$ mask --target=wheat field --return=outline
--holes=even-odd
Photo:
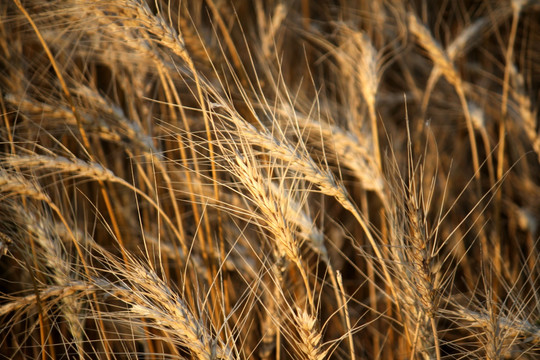
[[[530,359],[540,359],[540,124],[540,2],[521,0],[398,1],[326,0],[4,0],[0,6],[0,359]]]

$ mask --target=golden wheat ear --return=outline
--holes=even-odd
[[[539,121],[540,7],[537,0],[374,1],[332,0],[17,0],[0,2],[0,359],[97,359],[101,360],[230,359],[298,360],[303,359],[540,359],[540,232],[540,148]]]

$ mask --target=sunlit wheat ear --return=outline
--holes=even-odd
[[[353,68],[353,73],[359,84],[359,88],[366,103],[370,122],[371,132],[372,153],[376,164],[379,169],[382,169],[376,110],[376,99],[378,90],[380,75],[380,67],[379,56],[368,35],[364,33],[343,27],[341,30],[345,45],[345,54],[343,54],[344,59],[338,59],[343,61]],[[356,68],[356,59],[358,59],[360,67]],[[352,126],[357,126],[361,124],[355,124]],[[355,57],[352,60],[350,56]]]
[[[407,172],[404,176],[399,171],[396,164],[391,164],[390,182],[392,190],[392,209],[390,213],[391,239],[393,243],[392,252],[395,256],[396,274],[400,279],[397,285],[400,289],[400,296],[399,300],[403,306],[406,325],[407,335],[412,343],[412,348],[425,359],[440,358],[440,347],[437,323],[439,316],[438,312],[440,300],[440,277],[437,273],[438,251],[440,246],[437,242],[437,223],[432,230],[427,218],[432,202],[434,182],[425,184],[429,180],[424,178],[424,164],[415,162],[410,137],[408,122],[407,129],[409,138],[407,149],[408,154],[407,165]]]
[[[50,200],[49,196],[44,192],[38,184],[27,179],[19,174],[0,169],[0,189],[4,202],[6,198],[15,197],[28,197],[38,201],[49,202]]]
[[[322,335],[317,328],[317,319],[311,315],[310,315],[304,310],[298,309],[292,313],[293,322],[298,332],[298,340],[296,344],[298,351],[305,359],[314,360],[321,360],[326,358],[328,350],[324,348],[321,342]]]
[[[198,313],[198,309],[190,309],[182,298],[157,276],[154,271],[136,260],[131,258],[127,267],[122,263],[109,256],[110,274],[118,280],[112,282],[108,280],[99,278],[92,280],[96,286],[101,288],[110,295],[125,303],[128,311],[111,314],[115,320],[141,327],[147,325],[165,334],[175,343],[186,348],[198,359],[231,359],[235,357],[229,345],[222,342],[214,329],[210,327],[210,322],[205,320],[206,313]],[[151,337],[151,332],[144,335]],[[143,319],[149,320],[147,324]]]
[[[155,14],[145,1],[127,0],[100,4],[95,9],[89,8],[88,11],[93,12],[107,14],[113,11],[125,15],[116,20],[117,30],[129,30],[124,33],[128,34],[130,30],[134,32],[140,31],[143,36],[141,43],[142,47],[146,46],[153,40],[162,45],[172,50],[177,55],[184,59],[190,58],[185,48],[182,36],[159,14]]]
[[[339,82],[343,81],[340,88],[341,93],[347,100],[345,106],[350,106],[350,111],[345,112],[347,119],[338,119],[350,125],[348,133],[364,138],[362,131],[366,132],[366,138],[362,145],[367,151],[377,170],[382,170],[381,157],[377,119],[377,102],[378,90],[381,74],[381,56],[367,33],[343,23],[335,23],[338,45],[312,33],[311,40],[325,48],[335,57],[338,66]],[[367,112],[367,119],[362,112],[358,113],[359,107]]]
[[[471,333],[477,334],[487,356],[493,356],[497,354],[502,357],[520,351],[516,349],[532,346],[540,341],[540,324],[521,318],[530,315],[519,309],[519,306],[526,304],[516,304],[516,309],[509,309],[505,306],[499,309],[495,306],[487,306],[487,303],[485,307],[479,311],[459,306],[453,311],[446,313],[446,315],[460,321],[463,327],[470,329]],[[494,309],[497,313],[493,312]]]
[[[13,209],[20,219],[25,219],[28,234],[39,247],[37,259],[41,261],[49,270],[44,273],[57,287],[69,287],[80,280],[77,275],[77,270],[71,262],[70,254],[66,253],[66,249],[60,238],[56,232],[57,230],[52,220],[45,214],[27,207],[18,206]],[[61,311],[67,322],[75,346],[79,347],[83,347],[83,337],[84,333],[83,320],[85,313],[83,309],[83,302],[77,296],[67,296],[62,299],[60,307]]]
[[[467,127],[472,154],[472,159],[476,177],[478,180],[480,176],[479,169],[480,165],[474,130],[466,97],[465,91],[463,87],[463,80],[457,70],[452,60],[447,53],[437,41],[433,37],[429,29],[419,21],[418,17],[414,14],[410,13],[407,17],[408,23],[408,28],[413,35],[417,38],[418,44],[424,48],[433,62],[440,70],[444,75],[448,82],[453,85],[460,101],[464,116],[466,120]]]
[[[158,203],[148,195],[141,190],[115,174],[109,169],[95,162],[89,162],[76,158],[69,159],[62,156],[57,156],[39,155],[35,154],[33,155],[7,156],[0,158],[0,162],[8,167],[26,169],[27,171],[38,170],[46,175],[65,174],[71,174],[72,178],[77,179],[82,179],[86,178],[90,180],[108,182],[121,185],[129,189],[135,194],[139,195],[151,204],[158,212],[162,211]],[[178,232],[177,227],[173,225],[172,221],[166,214],[162,214],[163,218],[167,223],[178,238],[182,238]]]
[[[287,178],[278,179],[281,183],[275,184],[269,174],[260,169],[252,150],[249,144],[241,144],[245,139],[239,138],[240,144],[234,144],[234,139],[224,140],[220,144],[225,155],[229,170],[243,186],[241,191],[246,191],[249,195],[246,200],[253,203],[256,209],[261,212],[260,225],[268,229],[272,238],[272,245],[276,250],[277,257],[276,261],[284,264],[284,269],[287,262],[293,263],[298,269],[303,279],[308,300],[312,302],[311,288],[304,264],[301,258],[300,249],[301,243],[296,235],[296,230],[293,228],[299,215],[297,206],[290,207],[288,203],[288,196],[294,199],[296,188],[285,189]],[[292,181],[293,187],[296,181]]]
[[[73,283],[78,282],[76,269],[71,266],[70,257],[56,233],[53,220],[45,207],[50,200],[42,191],[38,185],[21,178],[10,176],[2,170],[3,176],[0,180],[0,195],[1,211],[4,215],[6,229],[1,230],[9,232],[9,236],[2,232],[6,253],[1,255],[7,255],[7,250],[11,248],[17,251],[29,251],[33,257],[35,267],[31,270],[37,273],[42,281],[58,288],[69,287]],[[84,315],[80,299],[74,296],[67,296],[62,298],[59,304],[60,313],[66,321],[75,346],[82,346],[83,336],[84,331],[81,319]],[[1,183],[6,180],[10,185]]]
[[[390,275],[384,261],[380,246],[376,241],[364,217],[359,210],[356,204],[352,199],[348,191],[336,178],[329,170],[322,165],[318,165],[308,153],[302,141],[295,147],[285,139],[275,138],[269,129],[265,129],[259,130],[247,122],[231,109],[226,109],[229,113],[223,117],[223,121],[229,122],[233,128],[245,142],[253,146],[261,147],[274,158],[286,164],[287,169],[301,175],[303,179],[311,183],[318,188],[322,194],[332,197],[341,204],[341,206],[352,214],[363,229],[377,257],[380,262],[386,279],[391,287]]]
[[[540,162],[540,135],[536,130],[539,122],[538,117],[538,108],[534,109],[530,98],[525,89],[523,74],[519,73],[515,66],[513,64],[510,68],[510,76],[513,82],[513,96],[517,104],[518,110],[520,117],[517,122],[524,132],[532,145],[533,149],[537,155]]]
[[[447,47],[444,51],[448,57],[448,61],[453,62],[458,56],[462,56],[480,42],[485,33],[489,31],[489,28],[493,26],[492,22],[494,18],[500,21],[504,19],[510,13],[508,8],[499,9],[502,14],[494,14],[488,18],[487,16],[478,19],[473,23],[463,29]],[[441,63],[435,61],[435,65],[430,74],[426,86],[422,101],[422,114],[425,114],[426,112],[430,97],[441,75],[445,75],[443,66],[449,66],[449,64],[441,59]]]
[[[302,136],[306,138],[306,146],[320,147],[321,155],[325,156],[328,161],[334,158],[338,165],[343,168],[338,171],[344,171],[345,168],[352,170],[355,176],[366,190],[376,192],[384,201],[384,180],[381,172],[378,167],[377,162],[372,150],[372,142],[368,139],[361,139],[352,132],[345,131],[339,126],[328,124],[320,120],[313,119],[312,117],[296,114],[291,110],[283,109],[283,114],[288,118],[293,117],[300,131]],[[296,135],[295,131],[287,129],[291,132],[291,136]]]

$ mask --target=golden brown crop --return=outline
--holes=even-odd
[[[4,0],[0,4],[0,359],[537,359],[540,355],[540,124],[540,4],[537,0],[377,1],[329,0]]]

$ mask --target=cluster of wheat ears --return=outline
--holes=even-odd
[[[0,9],[0,359],[526,359],[540,358],[540,139],[539,130],[540,78],[540,2],[521,0],[398,1],[324,0],[3,0]]]

